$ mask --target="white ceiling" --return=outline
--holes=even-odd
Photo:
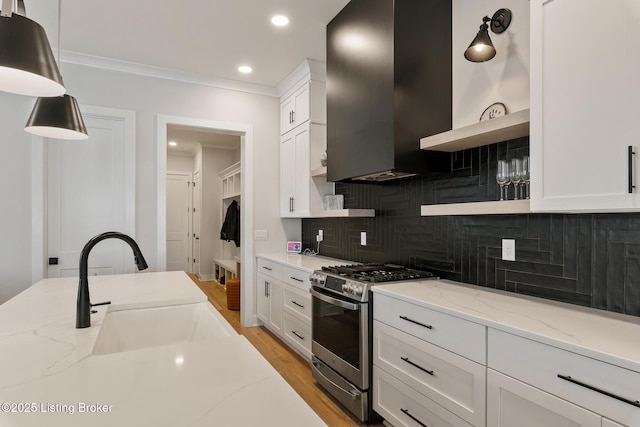
[[[326,25],[346,4],[349,0],[193,0],[189,1],[143,0],[62,0],[61,38],[62,60],[68,57],[98,59],[104,58],[172,70],[199,76],[238,81],[273,88],[290,72],[306,58],[326,63],[325,46]],[[25,0],[27,15],[45,27],[52,46],[57,47],[58,8],[56,0]],[[286,28],[273,27],[269,19],[276,14],[288,15],[290,22]],[[238,72],[237,67],[244,64],[253,67],[253,73],[245,75]]]
[[[236,135],[219,133],[219,131],[213,131],[210,129],[173,125],[169,125],[167,131],[167,141],[174,141],[178,144],[175,146],[167,146],[167,154],[190,156],[194,155],[200,148],[200,146],[213,148],[228,149],[232,150],[240,148],[240,136]]]

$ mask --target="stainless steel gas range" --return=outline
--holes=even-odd
[[[406,281],[422,279],[437,279],[432,273],[409,269],[401,266],[389,264],[360,264],[352,265],[324,267],[310,275],[312,300],[312,371],[317,383],[355,415],[361,421],[377,421],[378,417],[371,408],[370,387],[372,347],[372,325],[371,286],[393,281]]]

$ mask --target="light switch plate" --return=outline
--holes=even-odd
[[[362,231],[361,234],[361,240],[360,244],[364,246],[366,246],[367,242],[366,236],[366,232],[364,231]]]
[[[255,240],[268,240],[268,230],[255,230],[254,235]]]
[[[513,239],[502,239],[502,260],[511,261],[515,261],[515,240]]]

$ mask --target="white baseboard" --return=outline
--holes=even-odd
[[[215,275],[213,274],[210,274],[206,275],[198,275],[200,281],[204,281],[202,282],[209,281],[214,281],[215,279]]]

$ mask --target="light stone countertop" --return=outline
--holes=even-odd
[[[4,427],[41,426],[213,426],[286,426],[300,425],[321,426],[325,424],[244,337],[237,335],[217,311],[212,310],[222,323],[228,337],[203,340],[111,354],[95,355],[91,353],[107,310],[198,303],[205,303],[208,299],[184,272],[168,272],[89,277],[91,301],[95,303],[111,299],[113,305],[96,307],[98,313],[92,315],[92,327],[83,329],[75,329],[77,278],[44,279],[0,306],[0,425]],[[5,402],[11,404],[22,412],[7,412]]]
[[[343,265],[354,264],[354,262],[321,256],[311,256],[300,254],[291,254],[283,252],[278,252],[276,253],[260,253],[255,256],[258,258],[262,258],[282,264],[287,264],[293,267],[307,271],[311,274],[314,270],[318,270],[325,266]]]
[[[562,303],[469,285],[447,280],[426,280],[428,281],[406,282],[375,286],[373,290],[374,294],[385,295],[484,325],[496,329],[515,334],[566,350],[626,368],[640,373],[640,318],[613,313]]]

